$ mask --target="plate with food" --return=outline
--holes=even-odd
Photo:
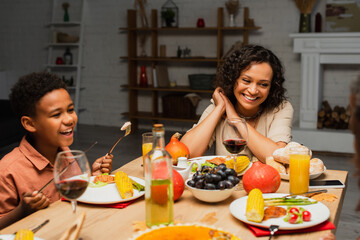
[[[140,188],[145,185],[145,180],[135,177],[129,176],[133,183],[133,193],[131,197],[123,198],[120,193],[114,181],[115,175],[99,175],[102,176],[108,176],[106,177],[99,177],[105,182],[99,181],[95,181],[98,177],[92,176],[90,179],[89,185],[83,195],[82,195],[76,200],[79,202],[93,204],[110,204],[124,202],[139,198],[145,194],[145,190]],[[137,187],[135,187],[136,183],[139,184]]]
[[[233,168],[237,172],[238,176],[241,176],[251,167],[252,163],[246,155],[241,155],[237,156],[237,160],[235,165],[234,163],[234,159],[233,159],[229,156],[217,156],[213,155],[215,156],[205,156],[193,158],[188,160],[189,164],[190,163],[195,160],[203,165],[207,165],[211,167],[215,167],[223,163],[229,168]],[[197,165],[194,165],[192,171],[193,172],[195,172],[197,168]]]
[[[326,169],[326,167],[321,159],[317,158],[312,158],[310,161],[309,175],[309,179],[314,179],[325,173]],[[285,180],[289,180],[289,164],[287,163],[281,163],[277,161],[272,157],[268,157],[266,160],[267,164],[273,167],[280,173],[281,179]]]
[[[256,222],[252,220],[248,220],[246,213],[248,197],[252,197],[250,191],[249,195],[233,201],[230,205],[230,211],[233,216],[243,222],[252,225],[264,228],[268,228],[272,225],[278,225],[280,230],[290,230],[301,229],[311,227],[326,221],[330,216],[330,211],[327,206],[322,203],[306,197],[299,196],[294,198],[306,205],[279,205],[285,201],[282,197],[288,194],[273,193],[269,194],[262,194],[265,203],[264,212],[265,212],[264,217]],[[299,213],[294,215],[293,212]]]

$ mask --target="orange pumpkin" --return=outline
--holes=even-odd
[[[261,192],[266,193],[273,193],[277,191],[280,185],[281,181],[280,175],[278,171],[274,168],[266,164],[264,164],[259,161],[258,161],[254,163],[253,163],[251,167],[247,170],[243,176],[243,186],[246,192],[249,193],[252,189],[257,188],[261,190]]]
[[[173,165],[177,165],[178,159],[178,157],[184,157],[188,158],[190,157],[190,153],[188,147],[183,143],[179,141],[179,139],[181,135],[180,133],[175,133],[171,138],[170,142],[167,144],[165,148],[169,153],[173,159]]]

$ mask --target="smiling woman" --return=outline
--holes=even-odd
[[[291,139],[291,127],[293,115],[293,109],[291,104],[286,99],[285,94],[283,68],[279,59],[269,50],[261,46],[255,45],[248,45],[240,49],[235,51],[228,57],[220,67],[217,73],[215,90],[212,97],[212,102],[203,113],[198,123],[190,130],[185,134],[181,141],[185,143],[189,148],[191,157],[201,156],[215,141],[216,147],[216,155],[228,155],[221,141],[221,131],[224,125],[224,118],[232,118],[241,117],[246,119],[249,133],[247,147],[242,153],[258,159],[264,162],[267,156],[272,156],[273,151],[286,145]]]

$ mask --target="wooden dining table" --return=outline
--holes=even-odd
[[[72,213],[70,203],[66,201],[60,201],[55,202],[45,209],[36,212],[13,224],[1,230],[0,234],[11,234],[22,228],[31,228],[43,222],[44,220],[49,219],[49,223],[36,232],[35,236],[44,240],[57,239],[66,231],[82,212],[86,212],[86,217],[79,236],[82,240],[117,239],[128,239],[135,235],[134,224],[145,222],[145,204],[144,195],[125,208],[121,209],[105,207],[96,205],[79,203],[75,214]],[[240,187],[227,199],[221,202],[215,203],[206,203],[196,199],[189,190],[185,189],[181,198],[174,203],[174,221],[180,223],[198,223],[210,225],[208,221],[204,223],[205,216],[212,216],[211,226],[225,230],[237,236],[241,239],[268,239],[268,237],[255,237],[244,223],[232,216],[229,209],[231,202],[246,195],[246,191],[242,189],[240,181]],[[328,220],[337,227],[341,211],[346,190],[346,187],[342,189],[328,189],[328,192],[337,196],[336,200],[332,202],[322,201],[330,210],[330,216]],[[310,240],[318,239],[326,233],[332,231],[334,234],[337,229],[304,233],[296,233],[276,236],[272,239],[284,239],[291,240],[295,239]],[[143,178],[142,157],[140,157],[115,170],[114,172],[121,170],[132,176]],[[327,170],[317,179],[338,179],[347,185],[348,171]],[[289,193],[289,182],[282,180],[277,193]]]

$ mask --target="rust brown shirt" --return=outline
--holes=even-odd
[[[53,172],[54,166],[42,155],[23,137],[19,147],[14,148],[11,152],[4,156],[0,161],[0,217],[4,216],[18,205],[22,199],[24,193],[29,192],[37,191],[54,177]],[[55,183],[52,183],[42,191],[50,200],[50,202],[54,202],[60,199],[60,196],[55,187]],[[64,151],[69,149],[68,147],[60,149]]]

